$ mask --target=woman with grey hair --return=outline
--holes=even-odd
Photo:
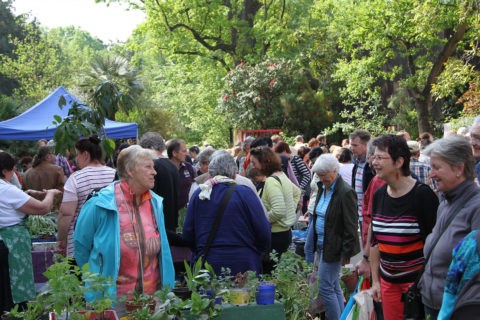
[[[339,282],[339,273],[342,265],[348,264],[351,257],[359,252],[358,225],[357,200],[355,191],[340,177],[338,160],[331,154],[322,154],[316,161],[312,169],[319,179],[318,186],[318,191],[315,201],[312,224],[309,230],[309,236],[312,237],[320,258],[319,268],[318,272],[320,279],[319,295],[322,299],[329,319],[339,319],[344,309],[344,299]]]
[[[183,238],[190,246],[192,250],[192,261],[203,258],[212,266],[216,274],[220,274],[222,268],[230,268],[232,275],[250,270],[262,273],[261,253],[268,250],[270,239],[270,226],[265,216],[263,208],[257,195],[249,187],[237,184],[235,180],[237,168],[232,156],[226,152],[217,151],[212,157],[209,166],[210,179],[195,191],[188,205],[183,230]],[[219,219],[218,228],[216,232],[212,230],[218,215]],[[208,237],[212,237],[211,243],[208,243]],[[224,210],[219,209],[224,202]]]
[[[113,278],[116,282],[116,286],[108,288],[109,292],[117,297],[125,296],[130,291],[134,290],[139,293],[152,294],[163,287],[173,289],[175,273],[164,224],[162,198],[149,190],[153,188],[155,173],[153,160],[156,156],[155,151],[135,145],[122,150],[118,157],[117,170],[121,181],[116,181],[104,188],[84,204],[78,218],[74,233],[74,256],[79,266],[89,263],[89,270]],[[120,314],[124,313],[123,304],[119,303],[116,308]],[[86,298],[88,302],[95,299],[93,293],[87,293]]]
[[[429,257],[419,284],[425,309],[426,316],[430,315],[430,319],[436,319],[442,302],[447,272],[452,259],[452,250],[460,240],[473,230],[480,229],[480,190],[474,181],[475,175],[474,159],[471,146],[465,138],[457,135],[450,135],[431,144],[423,151],[431,158],[431,177],[436,181],[439,191],[443,192],[444,200],[440,203],[437,213],[437,222],[431,234],[426,240],[424,251],[425,256]]]

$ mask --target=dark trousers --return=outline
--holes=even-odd
[[[275,251],[279,259],[282,253],[286,252],[292,242],[292,234],[291,230],[287,230],[289,231],[271,233],[271,247],[270,252]],[[275,264],[268,255],[263,261],[263,272],[266,274],[270,274]]]
[[[10,311],[14,306],[12,296],[9,272],[8,257],[9,251],[8,249],[2,240],[0,240],[0,316],[6,311]]]

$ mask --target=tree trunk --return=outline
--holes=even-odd
[[[430,132],[431,134],[431,128],[430,124],[428,111],[431,97],[426,98],[426,97],[421,96],[416,98],[415,99],[415,106],[418,116],[417,120],[419,133],[420,134],[424,132]]]

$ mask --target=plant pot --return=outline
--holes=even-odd
[[[129,313],[139,309],[143,309],[146,305],[131,303],[133,302],[126,301],[125,303],[126,311]],[[154,310],[155,312],[156,302],[154,299],[149,305],[148,303],[148,308],[150,309],[153,314]]]
[[[229,290],[230,292],[230,303],[239,306],[244,306],[248,305],[249,300],[250,296],[250,289],[248,288],[233,288]]]
[[[178,297],[183,300],[187,300],[191,298],[192,291],[189,290],[188,287],[180,287],[172,289],[172,292]]]
[[[91,311],[80,311],[74,312],[78,314],[83,314],[85,320],[97,320],[102,319],[115,320],[119,320],[118,316],[114,310],[106,310],[103,315],[100,313],[96,314],[95,312]],[[56,317],[56,316],[55,312],[50,312],[49,315],[49,320],[56,320],[65,319],[65,317]],[[87,315],[88,312],[90,312],[90,316]]]
[[[257,289],[256,298],[256,303],[259,305],[267,305],[274,304],[275,298],[275,286],[270,282],[268,282],[262,281],[258,287]]]
[[[352,293],[355,289],[358,279],[358,277],[356,273],[354,271],[353,273],[349,275],[345,275],[341,277],[341,279],[344,283],[350,293]]]

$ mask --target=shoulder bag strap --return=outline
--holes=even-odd
[[[476,196],[480,193],[479,191],[475,191],[466,199],[463,206],[461,206],[450,215],[446,223],[445,222],[445,227],[440,234],[435,240],[433,243],[432,248],[429,253],[425,258],[425,261],[423,266],[415,282],[415,285],[419,285],[418,284],[427,264],[434,250],[436,245],[445,232],[448,228],[448,227],[453,220],[455,218],[459,211],[466,207],[466,206],[472,198]]]
[[[237,186],[236,184],[232,184],[226,192],[222,199],[222,201],[217,212],[217,213],[212,230],[211,230],[205,246],[203,249],[202,256],[202,265],[204,264],[209,250],[212,242],[218,229],[225,210],[228,203],[233,193]]]

